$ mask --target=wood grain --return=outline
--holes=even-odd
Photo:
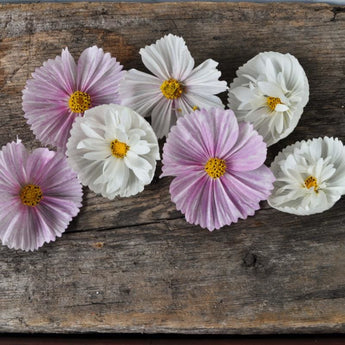
[[[264,203],[255,216],[212,233],[187,223],[171,202],[168,190],[170,179],[157,179],[139,196],[109,201],[85,189],[84,207],[62,238],[32,254],[0,247],[0,332],[44,332],[69,333],[80,332],[252,334],[275,333],[345,333],[345,200],[341,200],[329,211],[316,216],[302,217],[279,213]],[[197,64],[210,57],[218,61],[224,79],[231,83],[237,68],[259,52],[272,50],[294,54],[304,67],[309,79],[311,96],[298,127],[290,136],[269,149],[268,164],[283,147],[298,140],[327,135],[345,140],[345,8],[321,4],[175,3],[146,4],[96,3],[42,4],[0,5],[0,145],[5,144],[19,136],[29,148],[39,146],[26,124],[21,107],[21,92],[29,75],[46,60],[55,57],[67,45],[75,58],[87,47],[96,44],[112,54],[128,69],[133,67],[144,70],[138,52],[140,48],[171,32],[184,37]]]

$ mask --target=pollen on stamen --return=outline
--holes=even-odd
[[[210,158],[205,165],[204,169],[209,176],[214,179],[220,178],[221,177],[225,174],[226,168],[226,164],[225,160],[214,157],[215,158]]]
[[[42,190],[39,186],[32,184],[28,184],[21,189],[20,194],[20,198],[23,204],[27,206],[35,207],[42,200],[43,196]]]
[[[315,192],[318,193],[318,185],[317,180],[316,178],[312,176],[309,176],[305,179],[304,184],[304,188],[305,186],[308,190],[309,189],[313,187]]]
[[[113,156],[115,156],[117,158],[123,158],[126,156],[127,152],[130,148],[126,143],[121,142],[116,139],[112,141],[110,147],[111,145],[111,149]]]
[[[78,113],[83,113],[91,107],[91,99],[90,95],[84,92],[78,91],[76,91],[71,95],[68,103],[69,107],[73,112]]]
[[[175,99],[180,98],[184,90],[183,85],[178,81],[176,79],[170,78],[169,80],[165,80],[161,85],[160,88],[162,92],[162,93],[167,99],[171,99],[171,100]]]
[[[277,97],[267,97],[267,103],[268,107],[272,110],[270,111],[274,111],[277,105],[280,104],[284,104],[281,101],[281,99]]]

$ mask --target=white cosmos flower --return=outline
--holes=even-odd
[[[299,215],[308,215],[322,212],[332,207],[345,191],[345,149],[341,141],[336,138],[323,137],[306,141],[297,142],[293,145],[287,147],[278,154],[271,166],[271,169],[276,178],[274,185],[274,189],[268,201],[271,206],[281,211]]]
[[[127,197],[142,191],[145,185],[149,184],[153,178],[156,166],[156,162],[159,158],[159,149],[157,139],[152,128],[146,120],[130,108],[114,104],[98,106],[90,109],[85,112],[83,117],[78,117],[74,122],[67,145],[67,155],[70,166],[77,172],[82,184],[87,186],[96,193],[100,193],[105,197],[112,199],[116,196]]]
[[[170,34],[159,39],[156,43],[141,49],[140,53],[144,64],[155,76],[133,69],[128,71],[120,85],[120,96],[123,104],[128,106],[144,116],[152,116],[152,126],[159,138],[167,135],[171,126],[175,124],[177,118],[185,115],[196,109],[216,107],[224,108],[222,101],[215,94],[225,91],[227,87],[226,82],[218,80],[221,74],[217,69],[218,63],[212,59],[208,59],[194,69],[194,61],[183,38]]]
[[[290,134],[296,126],[309,99],[309,86],[306,74],[296,58],[289,54],[283,54],[276,52],[265,52],[257,55],[237,70],[237,77],[230,85],[228,101],[229,108],[233,110],[240,121],[246,121],[252,123],[254,127],[264,139],[268,146],[273,144]]]

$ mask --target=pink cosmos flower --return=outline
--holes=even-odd
[[[28,80],[23,91],[23,108],[27,121],[35,135],[43,144],[51,144],[64,150],[68,139],[70,130],[75,118],[82,115],[89,108],[103,104],[116,103],[120,102],[118,93],[119,83],[123,76],[122,66],[108,53],[104,53],[102,49],[94,46],[83,50],[77,65],[67,48],[62,50],[62,55],[44,62],[42,67],[36,69],[32,76],[34,78]]]
[[[266,145],[250,123],[238,123],[234,114],[231,110],[225,110],[218,108],[212,108],[208,110],[195,111],[178,120],[176,126],[172,127],[171,131],[163,148],[163,171],[162,176],[175,176],[170,186],[172,200],[183,214],[189,223],[197,224],[212,231],[236,221],[240,218],[245,219],[249,215],[254,215],[255,210],[259,209],[259,202],[268,198],[273,187],[274,177],[271,171],[263,164],[266,158]]]
[[[21,141],[17,140],[4,146],[0,152],[0,238],[3,244],[15,249],[21,249],[26,251],[38,249],[46,242],[54,241],[56,237],[60,237],[67,227],[72,218],[78,214],[82,198],[82,188],[75,173],[67,164],[66,158],[61,154],[42,148],[35,149],[31,154],[27,151]]]

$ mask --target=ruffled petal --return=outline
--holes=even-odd
[[[151,113],[152,122],[152,126],[158,138],[161,138],[168,135],[170,127],[176,123],[176,118],[175,114],[172,110],[172,106],[173,102],[163,97],[158,102],[153,109]]]
[[[61,154],[41,148],[34,150],[30,155],[21,143],[9,143],[0,153],[0,168],[2,163],[13,180],[17,178],[17,183],[10,184],[5,180],[0,179],[0,219],[1,223],[0,234],[1,241],[10,248],[21,249],[27,251],[37,249],[45,243],[52,241],[66,229],[71,219],[78,213],[81,206],[82,194],[82,189],[76,175],[67,164],[65,157]],[[42,198],[35,203],[29,206],[22,201],[22,188],[29,185],[38,186],[42,192]],[[55,201],[50,213],[46,215],[45,206],[52,197]],[[11,156],[11,160],[5,160],[1,158]]]
[[[147,69],[162,80],[168,80],[172,78],[182,81],[190,74],[194,66],[194,59],[192,58],[183,38],[170,34],[158,40],[153,44],[144,48],[140,49],[140,54],[143,62]]]
[[[226,159],[227,165],[232,171],[245,171],[254,170],[261,166],[264,162],[266,158],[267,149],[262,137],[254,130],[252,125],[245,122],[239,123],[239,132],[238,139],[233,147],[229,150],[227,154],[223,156]]]
[[[151,111],[156,104],[164,97],[161,92],[160,88],[162,81],[157,78],[146,73],[141,72],[134,69],[132,69],[126,73],[124,78],[120,84],[120,92],[121,104],[128,106],[136,111],[141,115],[145,117],[151,115]]]
[[[230,86],[228,100],[229,106],[240,120],[252,123],[259,134],[263,136],[265,142],[269,146],[284,138],[291,133],[296,126],[299,120],[305,106],[309,98],[309,86],[307,78],[303,69],[296,58],[289,54],[283,54],[275,52],[265,52],[259,54],[240,67],[236,73],[238,77],[234,79]],[[279,98],[279,100],[270,100],[270,105],[267,103],[268,97]]]
[[[271,206],[281,211],[299,215],[308,215],[322,212],[332,207],[345,191],[344,185],[345,181],[345,149],[342,143],[337,139],[329,138],[325,137],[299,142],[289,146],[279,153],[272,164],[271,169],[277,179],[274,185],[274,189],[268,201]]]
[[[8,190],[8,192],[17,193],[23,185],[27,183],[29,179],[26,169],[26,162],[28,158],[28,153],[21,141],[17,139],[17,142],[12,142],[2,147],[2,149],[0,152],[0,183],[3,189]],[[2,196],[0,192],[0,198]]]
[[[77,114],[72,113],[69,109],[68,102],[70,95],[74,92],[76,67],[73,59],[66,48],[62,53],[62,57],[58,56],[55,60],[49,60],[44,63],[42,67],[36,69],[32,75],[33,79],[28,80],[23,91],[23,108],[27,121],[35,135],[42,143],[54,145],[63,149],[70,131],[71,124]]]
[[[103,104],[119,103],[119,86],[120,82],[124,76],[124,72],[120,63],[116,61],[116,58],[112,58],[109,53],[104,53],[103,49],[94,46],[84,50],[80,56],[77,69],[77,90],[88,93],[91,98],[92,107]]]
[[[137,113],[131,109],[120,105],[111,104],[96,107],[86,111],[84,117],[77,119],[72,128],[71,135],[67,145],[67,154],[70,165],[77,172],[81,182],[96,193],[100,193],[111,200],[117,196],[128,196],[136,194],[143,190],[144,186],[152,180],[155,171],[156,161],[159,157],[159,151],[157,139],[149,123]],[[111,142],[115,139],[119,141],[117,148],[111,148]]]
[[[218,62],[211,59],[208,59],[194,69],[183,82],[187,89],[187,92],[192,92],[195,94],[217,94],[226,91],[227,87],[227,83],[224,81],[219,81],[219,77],[221,76],[221,71],[217,70]]]

